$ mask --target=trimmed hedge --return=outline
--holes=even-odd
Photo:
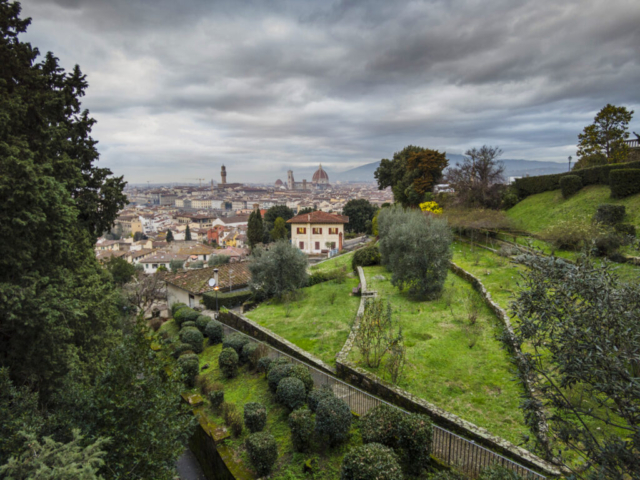
[[[399,463],[398,457],[389,447],[376,443],[370,443],[353,449],[346,454],[343,461],[340,480],[395,480],[403,478],[402,472]]]
[[[224,307],[229,309],[241,305],[245,302],[253,297],[253,293],[249,290],[244,290],[235,292],[225,293],[218,292],[218,308],[220,309]],[[208,292],[203,295],[203,303],[208,310],[216,310],[216,294],[214,293]]]
[[[381,255],[378,248],[377,244],[372,244],[360,249],[356,250],[352,258],[352,268],[355,272],[357,266],[363,267],[368,266],[379,265],[381,261]]]
[[[219,356],[218,361],[219,367],[225,377],[232,378],[236,376],[238,368],[239,362],[238,356],[235,350],[231,348],[224,348],[221,352]]]
[[[203,348],[204,337],[198,329],[194,327],[187,327],[180,330],[179,335],[181,342],[189,344],[192,346],[192,350],[196,353],[200,353],[203,351],[204,347]]]
[[[346,277],[346,272],[344,268],[336,268],[331,270],[321,271],[313,271],[308,277],[308,281],[307,286],[309,287],[318,284],[334,280],[338,280]]]
[[[636,237],[636,228],[634,225],[630,224],[619,223],[614,226],[616,232],[622,235],[634,237]]]
[[[193,348],[192,345],[185,343],[178,343],[175,348],[172,354],[173,357],[177,359],[178,358],[185,352],[193,352]]]
[[[184,303],[177,302],[179,303],[174,303],[171,307],[171,313],[172,317],[174,317],[177,311],[181,309],[189,306]]]
[[[195,329],[196,325],[195,322],[192,321],[188,321],[183,323],[182,324],[180,328],[182,329],[190,327],[194,327]]]
[[[269,432],[259,432],[251,434],[246,440],[245,444],[251,463],[260,477],[265,476],[269,474],[278,456],[276,439]]]
[[[245,345],[250,342],[250,338],[242,333],[235,333],[225,337],[223,343],[223,348],[233,348],[239,356],[240,355],[244,346]]]
[[[310,410],[315,413],[317,410],[318,404],[323,400],[327,398],[336,397],[330,387],[326,386],[322,386],[324,387],[313,389],[309,394],[307,400]]]
[[[302,365],[296,364],[290,369],[288,376],[301,380],[305,388],[305,392],[308,394],[313,388],[314,384],[313,379],[308,369]]]
[[[574,175],[567,175],[560,178],[559,184],[562,192],[562,196],[566,199],[573,195],[582,189],[582,180],[580,176]]]
[[[392,448],[396,448],[398,443],[398,427],[404,414],[398,410],[387,405],[382,404],[368,411],[362,418],[360,428],[363,440],[363,443],[378,443]]]
[[[564,176],[571,175],[575,175],[581,178],[583,186],[598,184],[608,185],[610,172],[622,169],[635,169],[640,168],[640,162],[629,162],[631,163],[611,164],[576,170],[570,172],[558,174],[527,177],[520,178],[515,180],[513,186],[520,198],[524,198],[530,195],[552,190],[556,190],[560,188],[560,179]]]
[[[184,307],[179,309],[174,316],[174,320],[179,327],[181,327],[183,323],[190,321],[195,323],[196,320],[200,313],[194,310],[189,307]]]
[[[639,193],[640,193],[640,168],[633,169],[629,168],[624,169],[615,170],[610,173],[609,182],[611,190],[611,198],[622,198]]]
[[[177,362],[178,368],[181,374],[186,385],[190,387],[194,387],[196,379],[199,373],[199,361],[197,355],[193,354],[184,354],[179,358]]]
[[[269,366],[267,372],[268,372],[273,368],[279,365],[291,364],[290,360],[286,357],[279,357],[275,359],[269,364]]]
[[[240,356],[240,361],[242,364],[250,362],[252,356],[259,346],[256,342],[247,342],[243,347]]]
[[[317,407],[316,416],[316,431],[319,435],[327,437],[331,446],[335,445],[342,442],[346,439],[351,426],[352,416],[349,406],[342,400],[335,397],[330,397],[321,401]]]
[[[289,373],[293,367],[290,363],[280,364],[273,366],[275,362],[271,362],[271,367],[267,375],[267,377],[269,388],[273,393],[276,393],[278,386],[279,382],[283,379],[289,376]]]
[[[312,439],[314,428],[314,422],[310,410],[303,408],[299,408],[290,414],[288,423],[291,430],[291,438],[294,449],[299,452],[304,452],[308,450]]]
[[[305,404],[306,400],[306,394],[305,387],[302,381],[297,378],[290,377],[286,377],[279,382],[277,387],[276,396],[279,402],[286,406],[290,410],[294,410]]]
[[[223,327],[221,323],[211,318],[206,327],[204,332],[205,336],[209,338],[210,344],[214,345],[222,342],[224,338]]]
[[[262,431],[266,425],[267,416],[267,412],[266,408],[263,404],[255,402],[249,402],[244,405],[244,423],[251,433],[254,433]]]
[[[197,318],[195,322],[195,325],[204,335],[206,327],[211,319],[211,317],[204,315],[200,314]]]
[[[596,213],[594,214],[593,221],[604,224],[609,225],[615,225],[622,222],[626,213],[626,207],[623,205],[618,205],[604,204],[598,206]]]
[[[429,465],[432,444],[433,432],[433,428],[431,420],[426,415],[418,414],[404,414],[397,427],[398,431],[398,445],[401,449],[409,470],[411,474],[418,475],[425,468]]]

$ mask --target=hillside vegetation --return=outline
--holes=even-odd
[[[529,196],[507,211],[507,215],[514,220],[519,228],[533,233],[537,233],[549,227],[562,221],[579,221],[590,222],[599,204],[617,204],[626,206],[627,214],[625,222],[633,224],[640,229],[640,194],[621,199],[610,199],[610,187],[601,185],[595,185],[586,187],[568,199],[563,199],[560,189]]]

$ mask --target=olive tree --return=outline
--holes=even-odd
[[[308,264],[306,256],[298,249],[285,240],[279,240],[269,246],[268,250],[261,247],[254,249],[249,266],[251,274],[251,289],[258,294],[268,297],[276,297],[281,298],[283,294],[294,291],[307,285],[307,270]]]
[[[392,274],[392,284],[402,289],[407,289],[410,294],[419,297],[436,298],[442,291],[452,255],[450,247],[452,240],[452,233],[445,220],[424,214],[416,210],[406,210],[400,207],[381,209],[378,218],[378,226],[380,237],[379,248],[383,263]]]

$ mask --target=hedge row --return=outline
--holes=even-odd
[[[631,162],[627,163],[603,165],[559,174],[525,177],[515,180],[513,186],[521,199],[531,195],[548,191],[560,189],[560,179],[565,176],[570,175],[580,176],[583,186],[598,184],[605,185],[609,185],[609,176],[612,171],[623,169],[636,169],[640,168],[640,162]]]
[[[238,292],[224,293],[218,292],[218,308],[232,308],[240,305],[252,298],[253,294],[250,290],[243,290]],[[215,292],[208,292],[203,295],[203,302],[207,309],[212,310],[216,310],[216,296]]]
[[[640,193],[640,169],[638,168],[633,169],[629,168],[617,170],[610,172],[610,178],[611,198],[623,198],[635,194]]]

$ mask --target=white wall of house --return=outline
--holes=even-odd
[[[292,224],[292,243],[301,250],[308,254],[315,254],[328,249],[325,243],[330,242],[336,245],[331,248],[339,248],[341,235],[344,239],[344,224],[308,224]]]
[[[167,283],[167,300],[169,307],[175,303],[183,303],[192,307],[199,306],[202,300],[202,295],[197,295],[189,294],[189,292],[173,285]]]

